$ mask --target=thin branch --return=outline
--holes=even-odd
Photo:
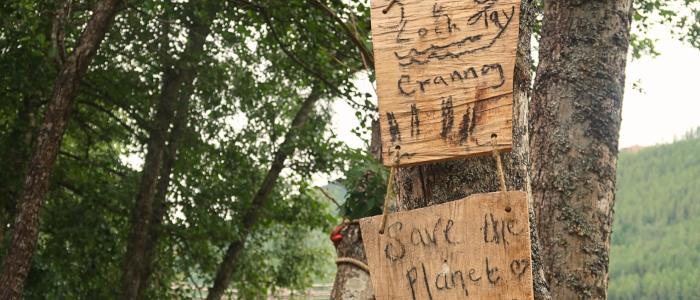
[[[76,113],[71,119],[75,120],[81,125],[83,125],[80,127],[86,128],[93,133],[98,136],[104,141],[108,143],[112,141],[110,137],[105,135],[98,132],[89,125],[92,125],[98,128],[98,126],[89,123],[85,120],[83,119]],[[87,131],[83,130],[85,133],[89,135]]]
[[[76,187],[71,184],[68,183],[63,181],[57,181],[57,184],[69,190],[75,194],[79,196],[84,196],[84,193]]]
[[[326,6],[318,0],[310,0],[313,4],[331,16],[343,29],[348,36],[352,41],[359,49],[362,55],[367,61],[369,66],[374,70],[374,62],[373,57],[363,44],[359,40],[355,34],[353,34],[349,27],[331,10]]]
[[[86,193],[82,190],[75,186],[65,181],[60,180],[56,180],[56,184],[72,192],[77,196],[84,197]],[[103,201],[95,201],[91,202],[98,206],[110,212],[115,213],[121,213]],[[55,194],[59,197],[71,203],[72,204],[76,204],[72,200],[68,198],[61,194]]]
[[[64,0],[59,7],[54,15],[51,33],[49,38],[51,47],[56,48],[58,52],[54,59],[55,63],[55,68],[60,72],[67,57],[64,40],[65,40],[65,26],[71,14],[71,0]]]
[[[86,128],[98,136],[104,141],[107,142],[106,144],[109,150],[116,156],[120,155],[120,153],[116,151],[111,143],[111,138],[102,134],[101,134],[91,127],[90,124],[80,117],[77,110],[75,110],[71,113],[75,115],[70,119],[75,121],[79,123],[81,129],[86,135],[90,136],[90,133],[86,129]],[[91,125],[97,127],[101,129],[98,125]]]
[[[355,30],[356,35],[360,36],[359,35],[359,34],[356,24],[355,20],[354,13],[351,12],[352,19],[352,23],[353,27]],[[366,70],[371,74],[371,72],[368,67],[367,62],[363,55],[363,65],[364,65]]]
[[[341,206],[337,200],[333,197],[325,190],[321,187],[318,187],[324,195],[337,205],[340,209]]]
[[[359,36],[360,34],[356,25],[355,17],[353,12],[351,12],[353,28],[354,28],[357,35]],[[363,63],[365,67],[365,68],[371,76],[371,72],[363,56]],[[376,88],[374,84],[370,82],[370,84],[372,87],[374,91],[376,96],[378,96],[378,93]]]
[[[337,200],[333,197],[326,191],[323,188],[319,187],[318,187],[326,197],[327,197],[332,201],[340,208],[341,206]],[[345,223],[349,222],[349,220],[346,216],[342,216],[344,223]],[[333,226],[328,223],[329,227],[332,228]]]
[[[104,169],[109,172],[122,178],[124,178],[127,176],[126,174],[112,169],[94,161],[82,158],[76,155],[68,153],[63,151],[59,151],[59,154],[66,156],[75,160],[85,162],[90,164]]]
[[[320,45],[319,47],[323,53],[324,52],[327,55],[332,58],[337,62],[342,65],[350,69],[351,69],[356,72],[360,72],[362,71],[355,68],[349,66],[341,61],[337,58],[332,55],[324,50]]]
[[[81,100],[76,102],[84,104],[95,108],[98,110],[103,112],[114,119],[124,128],[133,135],[143,144],[145,144],[147,140],[146,138],[141,136],[119,118],[108,110],[103,107],[102,107],[95,103],[87,101]]]
[[[92,84],[87,81],[88,80],[84,80],[80,83],[97,94],[88,93],[86,90],[81,90],[81,93],[97,98],[102,99],[111,103],[122,109],[130,115],[142,129],[147,130],[149,129],[148,122],[147,122],[123,104],[117,101],[111,96],[107,93],[105,93],[100,90]]]

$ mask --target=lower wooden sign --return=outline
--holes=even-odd
[[[530,238],[527,197],[525,192],[512,190],[509,194],[511,209],[508,213],[501,193],[478,194],[459,200],[415,210],[395,213],[388,216],[384,235],[379,233],[381,216],[360,219],[361,230],[370,270],[371,278],[377,300],[398,299],[428,300],[449,299],[482,299],[517,300],[533,299]]]

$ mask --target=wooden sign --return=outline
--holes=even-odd
[[[498,299],[503,300],[518,300],[533,299],[529,221],[526,194],[521,191],[510,191],[509,195],[512,208],[511,212],[506,212],[500,193],[476,194],[464,199],[410,211],[396,213],[388,215],[385,234],[378,234],[381,216],[360,219],[361,230],[370,270],[371,278],[377,300],[401,299],[410,300]]]
[[[373,40],[384,158],[384,164],[390,166],[394,149],[399,146],[401,150],[400,167],[487,154],[491,149],[491,135],[497,134],[500,152],[508,152],[512,146],[512,125],[513,77],[519,31],[519,0],[439,0],[435,1],[413,0],[397,0],[385,15],[382,11],[391,0],[372,0],[371,5]]]

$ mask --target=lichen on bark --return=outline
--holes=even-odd
[[[632,1],[560,1],[546,0],[540,43],[540,61],[534,86],[534,94],[530,106],[530,148],[532,155],[532,184],[538,227],[543,249],[546,276],[554,299],[606,299],[610,238],[614,199],[615,175],[622,99],[624,87],[626,58],[630,32]]]

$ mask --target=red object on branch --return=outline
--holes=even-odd
[[[343,236],[340,232],[342,230],[343,226],[343,224],[341,224],[331,233],[330,238],[336,247],[341,240],[342,240]]]

